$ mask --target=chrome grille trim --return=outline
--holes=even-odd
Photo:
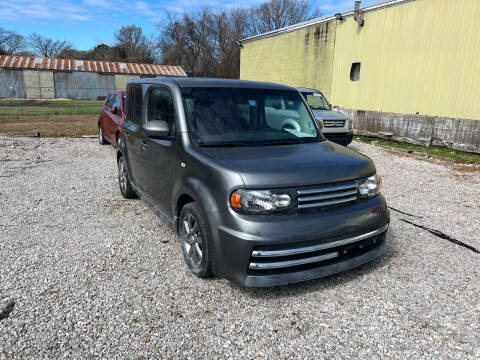
[[[352,197],[344,198],[336,200],[317,202],[308,204],[300,204],[298,205],[298,209],[303,209],[316,208],[320,207],[333,205],[340,204],[352,201],[354,201],[358,198],[355,196]]]
[[[341,204],[354,201],[357,199],[357,184],[354,180],[345,184],[339,185],[332,184],[316,188],[304,189],[297,189],[297,196],[298,204],[297,206],[299,210],[306,209],[312,209]]]
[[[337,252],[328,253],[323,255],[312,257],[300,259],[268,263],[255,263],[253,262],[249,264],[249,269],[263,270],[276,269],[302,265],[328,260],[333,258],[338,257],[339,253]]]
[[[319,193],[350,189],[358,187],[356,186],[358,185],[354,182],[348,184],[335,186],[331,186],[319,188],[309,189],[303,189],[297,190],[298,195],[303,195]]]
[[[347,196],[354,195],[358,194],[356,189],[349,191],[331,194],[321,195],[312,196],[299,198],[297,202],[304,202],[320,200],[342,197]]]
[[[324,126],[327,127],[344,127],[345,125],[345,120],[323,120]]]
[[[364,234],[339,240],[317,245],[303,247],[299,248],[295,248],[279,250],[256,250],[252,251],[252,257],[259,257],[263,258],[288,256],[301,254],[323,250],[339,246],[345,245],[359,241],[378,235],[388,230],[389,225],[387,224],[380,228]]]

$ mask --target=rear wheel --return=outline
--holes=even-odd
[[[179,221],[179,232],[183,256],[188,268],[197,276],[203,278],[212,276],[212,261],[213,253],[210,243],[211,239],[206,219],[201,210],[196,203],[187,203],[182,209]]]
[[[99,122],[98,127],[98,134],[99,142],[101,145],[105,145],[108,144],[107,140],[104,138],[103,131],[101,124]]]
[[[118,177],[120,190],[123,197],[127,199],[131,199],[136,197],[136,193],[134,191],[130,181],[125,163],[123,156],[119,158],[118,163]]]

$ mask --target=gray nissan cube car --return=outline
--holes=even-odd
[[[310,109],[296,89],[280,85],[236,80],[177,77],[156,77],[128,81],[125,117],[117,157],[120,191],[125,198],[139,197],[179,235],[181,248],[186,265],[199,278],[214,274],[245,286],[268,286],[292,283],[321,277],[363,264],[382,254],[390,218],[385,199],[380,193],[380,180],[373,163],[368,157],[326,140],[318,129]]]
[[[352,142],[353,136],[353,120],[349,118],[346,114],[333,110],[332,107],[320,91],[308,88],[298,88],[297,90],[302,94],[311,109],[313,114],[317,121],[323,124],[322,132],[327,139],[346,146]]]

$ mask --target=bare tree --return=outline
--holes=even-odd
[[[158,56],[156,46],[152,38],[148,38],[143,32],[142,28],[134,25],[122,26],[119,31],[115,35],[116,41],[115,45],[111,48],[106,56],[109,60],[130,62],[153,63],[157,62]]]
[[[270,0],[252,8],[252,17],[254,20],[252,23],[254,33],[262,33],[272,31],[317,17],[320,15],[318,8],[314,8],[311,4],[309,0]]]
[[[25,40],[23,36],[15,32],[9,31],[0,27],[0,54],[11,55],[15,54],[21,51],[25,48]]]
[[[304,21],[318,15],[318,11],[312,8],[307,0],[271,0],[257,7],[247,8],[235,8],[228,10],[212,10],[206,7],[199,11],[187,12],[180,16],[167,13],[167,23],[158,26],[160,33],[158,44],[161,54],[161,62],[181,66],[191,76],[216,77],[238,78],[240,66],[240,49],[237,42],[241,39],[258,33]]]
[[[161,32],[158,45],[162,55],[162,63],[181,65],[190,76],[213,77],[211,76],[235,78],[239,76],[239,49],[236,42],[244,36],[248,28],[249,11],[244,9],[234,9],[230,11],[214,11],[208,8],[204,8],[199,11],[190,13],[186,12],[180,17],[169,14],[167,24],[159,27]]]
[[[55,57],[72,47],[71,44],[66,41],[54,40],[38,34],[32,33],[27,37],[27,41],[28,45],[32,52],[39,56],[48,57]]]

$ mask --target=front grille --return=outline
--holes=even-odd
[[[254,249],[252,252],[248,270],[250,274],[267,275],[304,270],[339,262],[358,256],[371,250],[383,242],[388,226],[388,224],[380,228],[357,236],[334,240],[329,242],[313,241],[295,244],[270,246],[264,246]]]
[[[345,125],[345,120],[324,120],[323,123],[325,127],[344,127]]]
[[[345,204],[355,201],[357,198],[357,185],[355,181],[345,182],[347,183],[325,185],[320,187],[301,189],[297,190],[298,198],[298,210],[304,211],[307,210],[317,210]]]

